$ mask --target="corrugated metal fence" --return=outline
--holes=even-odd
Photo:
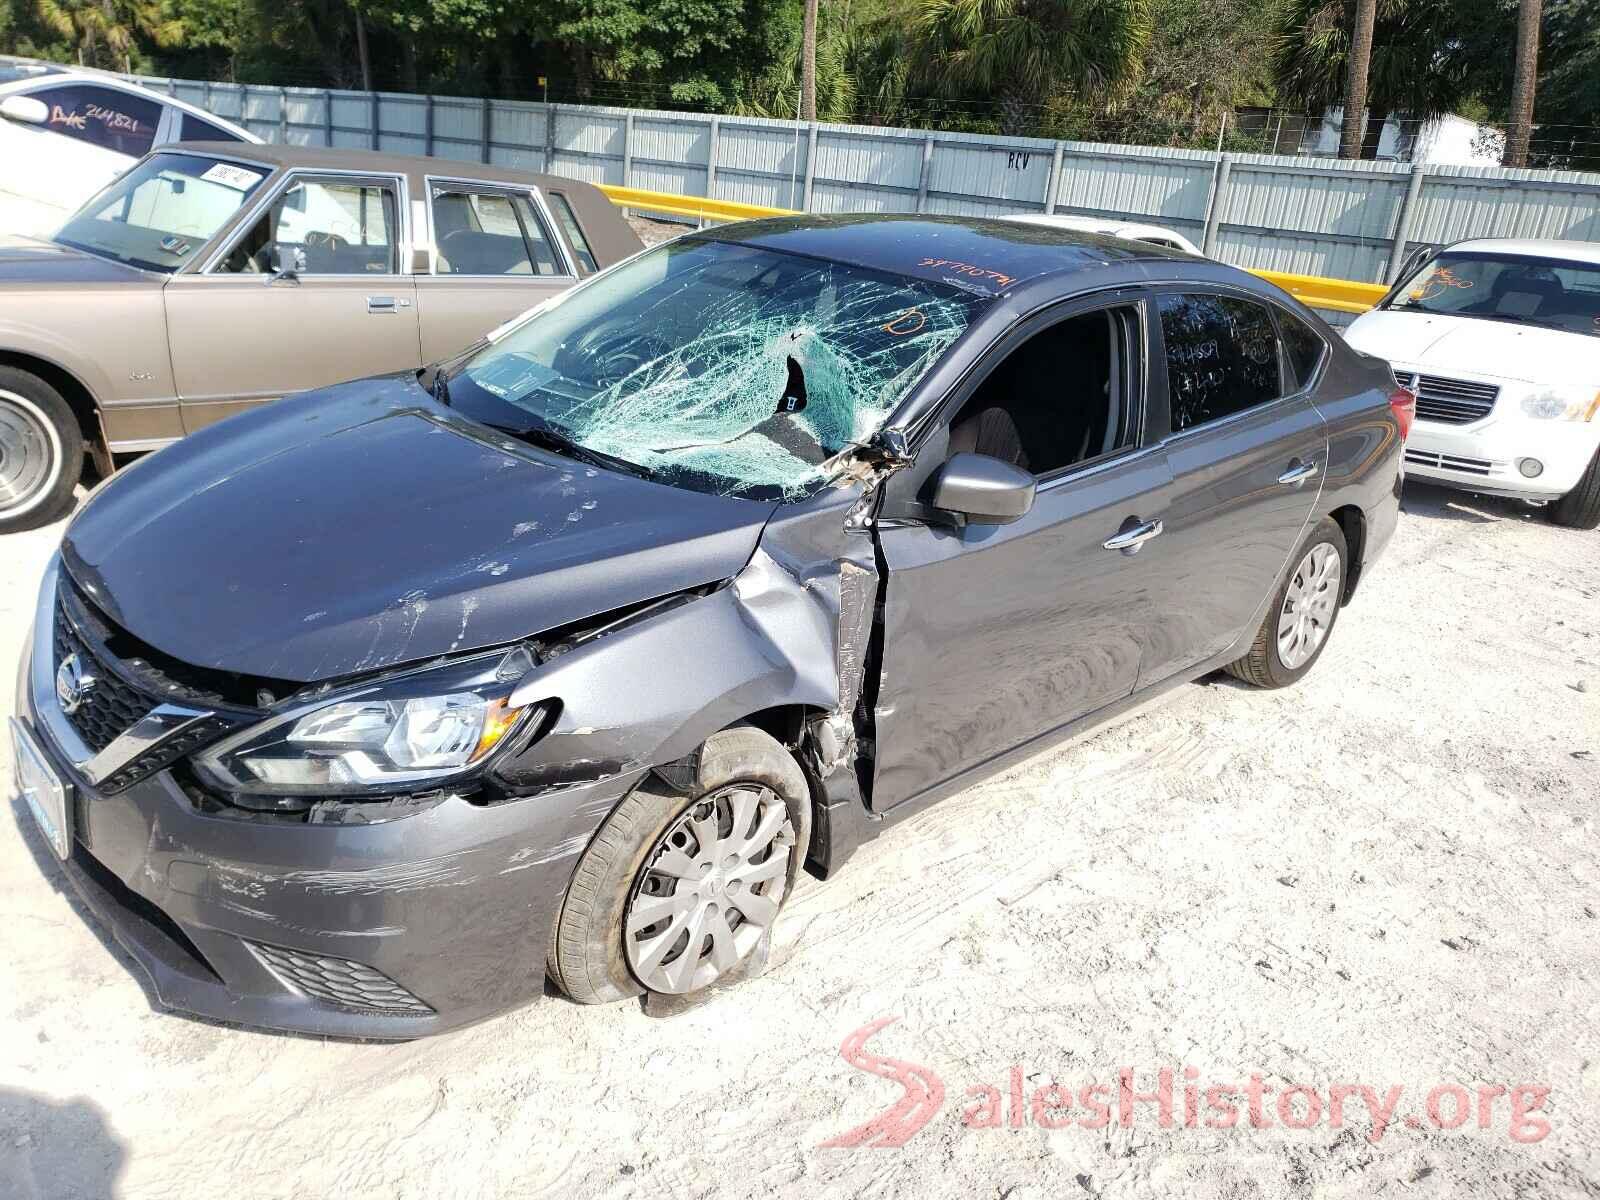
[[[912,211],[979,215],[1055,211],[1146,220],[1182,230],[1219,258],[1239,266],[1386,283],[1409,247],[1475,236],[1600,240],[1600,175],[1476,167],[1424,166],[1112,145],[611,108],[140,78],[142,82],[233,120],[268,140],[428,154],[548,171],[597,182],[819,212]]]

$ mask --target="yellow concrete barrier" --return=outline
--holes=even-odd
[[[793,210],[601,184],[599,189],[619,206],[640,211],[715,221],[733,221],[775,216],[796,215]],[[1285,290],[1309,307],[1351,313],[1362,313],[1371,308],[1389,290],[1383,285],[1311,276],[1252,268],[1252,273]]]

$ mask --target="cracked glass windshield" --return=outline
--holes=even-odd
[[[495,341],[434,387],[451,404],[488,424],[675,485],[756,499],[793,499],[815,490],[833,476],[840,452],[866,441],[987,300],[934,283],[764,249],[689,238],[659,247],[567,294]]]

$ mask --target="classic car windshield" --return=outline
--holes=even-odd
[[[1569,332],[1600,335],[1600,265],[1542,257],[1464,252],[1442,254],[1430,261],[1398,290],[1389,306],[1393,309],[1532,324]]]
[[[686,238],[652,250],[566,294],[492,342],[445,381],[451,403],[496,426],[560,437],[680,486],[754,498],[793,498],[830,479],[839,451],[864,442],[967,325],[985,299],[930,282],[745,246]]]
[[[155,155],[137,165],[82,207],[55,235],[55,242],[149,270],[170,273],[182,267],[207,244],[266,178],[267,170],[202,156],[170,153]]]

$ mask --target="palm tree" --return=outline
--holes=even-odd
[[[1503,23],[1498,0],[1377,0],[1374,31],[1366,79],[1366,132],[1360,143],[1360,157],[1375,158],[1387,117],[1396,112],[1419,120],[1446,112],[1474,94],[1494,92],[1504,63],[1489,52]],[[1349,21],[1349,0],[1280,0],[1273,43],[1273,73],[1281,93],[1301,103],[1313,114],[1347,101],[1353,29]],[[1346,132],[1353,115],[1359,129],[1361,106],[1346,103]]]
[[[802,47],[801,96],[800,102],[801,120],[816,121],[816,71],[818,0],[804,0]]]
[[[1000,100],[1002,133],[1012,135],[1033,132],[1037,110],[1063,88],[1102,92],[1114,90],[1135,76],[1151,31],[1150,0],[923,0],[915,31],[915,64],[919,77],[938,91]]]
[[[80,65],[107,66],[132,73],[132,54],[136,38],[141,36],[162,47],[178,44],[183,35],[183,23],[168,16],[160,0],[36,0],[36,15],[42,25],[75,45]]]
[[[1509,123],[1503,165],[1511,167],[1525,167],[1527,163],[1537,83],[1537,74],[1542,0],[1521,0],[1518,14],[1515,70]]]
[[[1347,66],[1339,157],[1345,159],[1363,157],[1363,121],[1367,108],[1368,79],[1378,0],[1355,0],[1355,8]],[[1380,137],[1385,120],[1374,113],[1374,124]]]

